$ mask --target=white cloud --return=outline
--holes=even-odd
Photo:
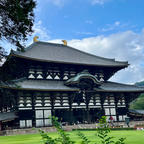
[[[96,5],[97,4],[102,5],[110,0],[90,0],[92,5]]]
[[[76,32],[76,35],[95,35],[91,32]]]
[[[81,39],[76,39],[70,40],[68,41],[68,45],[76,48],[80,50],[88,52],[96,55],[105,57],[110,58],[116,58],[116,60],[123,61],[128,61],[130,65],[129,67],[125,69],[120,71],[114,75],[111,79],[111,80],[119,82],[129,83],[133,83],[139,81],[144,80],[144,29],[142,32],[138,34],[132,31],[127,31],[119,33],[112,34],[108,36],[99,36]],[[59,40],[54,40],[50,42],[52,42],[63,43]]]
[[[86,20],[85,23],[89,24],[93,24],[93,21],[91,20]]]
[[[120,24],[119,20],[118,22],[117,20],[114,24],[115,26],[119,26]]]
[[[108,24],[107,24],[101,28],[98,28],[98,31],[101,32],[111,32],[116,30],[117,31],[123,31],[127,29],[127,30],[131,29],[135,29],[138,27],[136,25],[132,25],[129,23],[128,22],[124,23],[123,23],[119,21],[115,21],[114,23]]]
[[[34,36],[38,36],[40,38],[37,38],[41,41],[46,41],[50,39],[50,34],[51,32],[47,30],[43,25],[42,27],[42,21],[38,21],[38,22],[34,24],[33,28],[34,32],[30,38],[29,36],[28,43],[27,41],[28,45],[33,42],[33,38]]]
[[[128,26],[126,24],[122,24],[118,21],[116,21],[112,24],[106,24],[106,26],[98,30],[103,32],[112,31],[113,30],[122,28]]]
[[[61,7],[63,7],[66,2],[66,0],[45,0],[50,3],[51,3],[56,6]]]

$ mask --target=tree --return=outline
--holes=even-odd
[[[6,40],[11,43],[15,45],[16,45],[17,49],[19,50],[23,50],[23,43],[26,39],[27,41],[27,36],[31,34],[33,32],[32,28],[34,21],[34,9],[36,6],[36,2],[33,0],[0,0],[0,40]],[[4,57],[6,53],[5,54],[4,48],[0,47],[0,59]]]
[[[2,62],[2,60],[7,54],[7,53],[4,48],[0,47],[0,62]]]
[[[132,102],[130,104],[130,109],[144,110],[144,94],[141,94],[139,97]]]

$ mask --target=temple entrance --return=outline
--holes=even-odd
[[[70,115],[68,114],[70,114],[68,109],[55,109],[55,116],[59,118],[58,119],[59,122],[68,123],[70,122]]]
[[[74,123],[78,124],[79,123],[87,123],[87,116],[86,109],[80,109],[77,108],[73,109],[73,111]]]
[[[72,122],[73,124],[76,123],[76,124],[79,123],[84,123],[85,120],[86,122],[86,113],[85,109],[76,109],[76,108],[72,110],[72,115],[69,110],[65,109],[56,109],[55,112],[55,116],[59,118],[57,119],[61,122],[65,122],[68,123],[68,124]]]
[[[87,110],[83,108],[84,109],[80,108],[82,109],[78,108],[74,108],[72,111],[72,115],[70,115],[70,111],[66,109],[56,109],[55,112],[55,116],[59,118],[58,119],[59,121],[64,123],[64,122],[69,124],[71,121],[74,125],[74,123],[76,124],[83,123],[87,123],[91,122],[93,123],[98,121],[103,114],[104,116],[104,112],[99,108],[91,108],[88,113]]]
[[[90,108],[89,115],[90,113],[91,121],[92,123],[97,122],[98,122],[100,118],[104,115],[104,111],[102,109],[98,108]]]

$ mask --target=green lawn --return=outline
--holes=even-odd
[[[42,144],[41,140],[41,136],[38,134],[26,134],[28,135],[24,135],[8,136],[0,136],[0,144]],[[122,137],[126,137],[126,144],[144,144],[144,131],[134,131],[128,130],[130,131],[126,131],[120,130],[122,131],[113,131],[112,130],[111,135],[118,138]],[[97,132],[93,131],[82,131],[89,139],[90,140],[92,141],[92,144],[97,141],[97,136],[94,134]],[[71,131],[73,132],[68,132],[71,138],[72,139],[77,142],[77,144],[81,143],[80,142],[80,140],[76,134],[77,132],[75,131]],[[57,137],[59,135],[56,133],[49,133],[49,136],[53,137]]]

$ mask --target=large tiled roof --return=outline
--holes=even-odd
[[[66,46],[62,44],[57,44],[45,42],[41,42],[39,41],[32,44],[27,48],[26,48],[24,52],[12,51],[11,54],[12,55],[19,57],[41,61],[51,62],[76,64],[92,65],[101,66],[111,66],[122,67],[126,67],[128,66],[128,62],[122,62],[113,60],[115,59],[110,59],[101,57],[84,52],[76,49],[69,46]]]
[[[119,91],[122,92],[138,92],[139,91],[144,92],[144,87],[139,87],[134,85],[124,84],[114,82],[106,81],[108,82],[104,82],[99,88],[102,90],[106,91],[119,92]]]
[[[77,88],[73,88],[65,86],[63,81],[54,81],[50,80],[52,81],[42,80],[28,80],[24,78],[22,79],[20,79],[16,81],[12,81],[11,83],[5,83],[7,82],[3,83],[1,82],[0,86],[6,87],[7,88],[18,89],[31,90],[35,90],[50,91],[74,91],[78,90]]]
[[[79,89],[80,88],[72,87],[65,86],[63,81],[56,81],[48,80],[50,81],[44,80],[33,80],[21,79],[17,81],[13,81],[12,83],[0,83],[0,87],[16,89],[30,90],[34,90],[49,91],[78,91]],[[121,84],[119,83],[111,82],[107,81],[109,82],[103,82],[99,87],[95,87],[94,90],[99,92],[103,91],[101,92],[144,92],[144,88],[143,87],[139,87],[134,85]]]
[[[141,110],[129,109],[129,112],[135,114],[137,114],[144,115],[144,110]]]
[[[8,121],[13,120],[18,117],[16,115],[14,112],[7,112],[5,113],[0,113],[0,121]]]

